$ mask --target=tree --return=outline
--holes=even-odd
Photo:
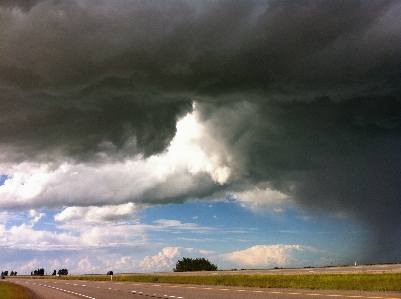
[[[43,276],[45,271],[43,270],[45,269],[41,268],[37,270],[33,270],[35,271],[31,272],[31,275],[36,276]]]
[[[66,269],[61,269],[58,271],[58,275],[68,275],[68,270]]]
[[[198,258],[194,259],[190,258],[185,258],[184,256],[183,260],[179,260],[176,264],[176,267],[172,270],[175,272],[199,271],[213,271],[217,270],[217,266],[211,263],[211,262],[204,258]]]

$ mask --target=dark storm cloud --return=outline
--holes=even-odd
[[[191,110],[192,101],[197,101],[202,120],[234,157],[229,166],[235,170],[232,187],[264,183],[289,194],[310,210],[345,211],[370,225],[386,258],[391,258],[401,246],[397,240],[401,233],[400,212],[400,148],[401,4],[397,1],[134,1],[68,1],[40,2],[2,1],[0,13],[0,143],[5,161],[73,159],[89,161],[99,159],[99,152],[111,159],[141,153],[148,155],[164,150],[174,135],[176,118]],[[170,201],[181,201],[185,198],[205,197],[219,188],[207,182],[191,189],[193,194],[173,194]],[[156,189],[148,192],[150,196],[161,193]]]
[[[32,11],[22,14],[8,11],[3,12],[2,81],[15,86],[70,94],[74,91],[88,92],[100,87],[103,91],[108,88],[115,92],[132,92],[154,90],[208,94],[225,93],[235,90],[260,90],[266,92],[290,93],[294,95],[312,90],[327,93],[339,88],[377,88],[386,83],[390,89],[399,75],[400,59],[399,21],[397,16],[401,6],[395,1],[327,2],[322,1],[272,2],[180,2],[164,3],[140,1],[122,1],[112,4],[105,2],[92,2],[59,1],[39,3]]]
[[[0,65],[1,95],[3,107],[1,121],[2,125],[1,142],[16,159],[38,159],[38,157],[50,159],[59,154],[79,159],[93,159],[93,154],[114,148],[110,155],[117,153],[124,147],[123,156],[141,153],[148,155],[164,150],[175,133],[175,123],[178,117],[191,109],[191,101],[184,96],[163,94],[153,86],[140,82],[145,78],[152,75],[152,66],[154,57],[147,57],[146,51],[152,48],[152,42],[147,40],[147,34],[158,34],[157,29],[150,26],[161,13],[160,8],[153,13],[152,6],[143,5],[136,9],[132,4],[127,12],[123,3],[110,7],[104,5],[84,7],[73,1],[60,1],[56,3],[45,2],[28,12],[4,11],[2,59]],[[150,20],[145,20],[144,12]],[[136,20],[140,17],[137,24],[132,20]],[[90,9],[100,9],[97,12]]]
[[[327,214],[345,213],[357,220],[368,225],[374,235],[371,253],[366,247],[365,254],[374,256],[374,261],[388,262],[395,259],[401,247],[399,239],[401,226],[401,190],[400,186],[401,164],[401,100],[395,97],[385,97],[374,96],[346,99],[336,103],[328,99],[319,98],[309,101],[273,101],[263,104],[227,103],[218,107],[208,104],[199,107],[204,116],[203,122],[214,128],[215,135],[222,139],[230,147],[231,161],[231,166],[236,172],[234,176],[240,177],[239,181],[232,181],[234,189],[241,182],[273,188],[287,194],[310,211]]]
[[[232,93],[257,92],[267,97],[304,98],[326,95],[340,98],[347,94],[369,93],[392,94],[399,91],[400,46],[398,13],[401,6],[396,2],[281,2],[226,2],[171,2],[121,1],[114,3],[103,1],[45,1],[24,12],[9,10],[2,11],[0,74],[3,128],[0,141],[17,152],[20,145],[23,152],[22,159],[55,152],[79,159],[90,156],[99,151],[99,143],[108,142],[120,149],[129,141],[129,137],[136,136],[139,147],[133,153],[142,152],[149,154],[162,151],[176,131],[173,122],[190,106],[193,99],[213,101],[224,99]]]
[[[29,10],[40,0],[0,0],[0,7],[3,6],[3,7],[20,8],[24,10],[25,11]]]
[[[114,156],[118,159],[141,153],[148,155],[163,151],[175,134],[176,117],[191,109],[190,103],[177,100],[170,104],[164,102],[155,104],[150,101],[133,101],[120,98],[101,101],[94,107],[81,109],[75,106],[49,105],[33,101],[20,103],[24,107],[16,107],[11,99],[3,99],[1,104],[0,141],[4,146],[9,146],[10,154],[16,161],[21,162],[28,158],[46,162],[46,160],[53,162],[66,156],[79,160],[96,160],[100,152],[109,156],[109,160]]]

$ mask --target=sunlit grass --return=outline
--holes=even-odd
[[[4,281],[0,281],[0,298],[3,299],[29,299],[30,297],[26,289],[19,285],[9,282]]]
[[[377,291],[401,291],[401,273],[366,274],[368,273],[358,274],[318,274],[296,275],[272,275],[268,274],[248,275],[230,275],[219,273],[216,275],[147,275],[123,275],[121,274],[113,276],[113,281],[136,282],[163,283],[186,284],[209,285],[237,286],[250,287],[273,288],[319,289],[322,290],[354,290]],[[111,281],[110,276],[104,275],[84,275],[82,276],[76,276],[50,277],[56,279],[71,279],[100,281]],[[42,278],[50,279],[49,275]]]

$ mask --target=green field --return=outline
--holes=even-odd
[[[216,275],[201,275],[197,276],[173,275],[123,275],[121,274],[113,276],[113,281],[136,282],[163,283],[186,284],[234,286],[269,288],[288,288],[303,289],[326,290],[354,290],[377,291],[401,291],[401,273],[394,273],[372,274],[362,273],[364,274],[318,274],[296,275],[271,275],[267,274],[251,275],[226,275],[222,274]],[[41,278],[49,279],[88,280],[103,281],[110,280],[110,276],[102,275],[84,275],[82,276],[67,276],[59,277],[45,276]]]
[[[9,282],[4,281],[0,281],[0,298],[3,299],[29,299],[30,297],[26,289],[19,285]]]

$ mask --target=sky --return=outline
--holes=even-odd
[[[22,1],[0,0],[0,251],[0,269],[25,274],[42,267],[48,273],[65,268],[74,274],[172,271],[177,261],[185,257],[205,257],[222,270],[401,262],[401,55],[401,1],[224,1],[42,0]]]

